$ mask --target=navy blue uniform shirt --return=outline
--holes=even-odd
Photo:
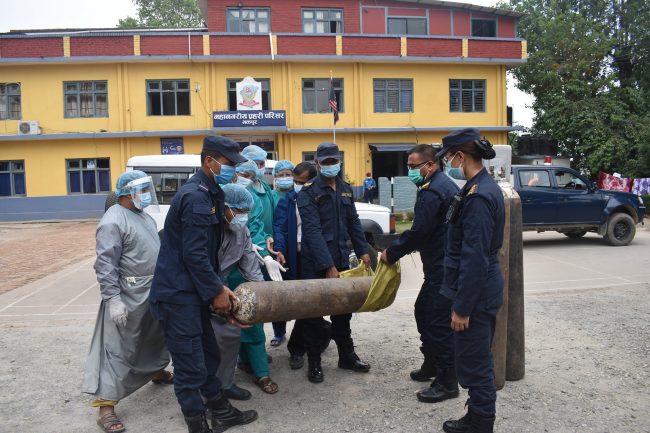
[[[292,189],[284,197],[280,199],[276,207],[273,228],[274,250],[282,252],[287,262],[286,266],[288,269],[283,278],[289,280],[294,280],[299,278],[297,266],[298,259],[296,203],[297,197],[296,191]]]
[[[304,265],[307,278],[309,271],[323,271],[333,266],[339,269],[349,269],[349,248],[346,241],[350,240],[358,257],[368,253],[369,249],[360,222],[353,198],[352,187],[336,176],[336,191],[327,185],[326,180],[320,175],[314,178],[312,184],[306,184],[298,194],[297,203],[302,222],[301,253],[305,261]]]
[[[414,211],[415,214],[412,227],[404,232],[400,236],[386,251],[389,263],[395,263],[402,257],[415,251],[420,251],[425,277],[439,284],[442,283],[443,271],[444,246],[446,239],[446,226],[445,221],[447,210],[454,196],[459,190],[457,185],[446,175],[438,170],[418,189]]]
[[[222,218],[223,212],[224,192],[200,169],[196,174],[185,183],[174,197],[165,221],[163,237],[150,293],[150,300],[178,304],[204,305],[209,303],[223,289],[223,284],[218,275],[219,266],[218,259],[218,251],[221,243],[223,230]]]
[[[453,301],[453,309],[459,316],[470,316],[475,309],[491,314],[496,314],[503,303],[503,278],[499,264],[499,253],[503,240],[505,213],[503,193],[492,177],[483,169],[463,187],[464,197],[460,216],[455,223],[449,222],[448,225],[446,253],[444,261],[445,271],[441,293]]]

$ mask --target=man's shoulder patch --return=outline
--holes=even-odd
[[[201,191],[209,192],[209,188],[201,183],[199,184],[198,185],[198,189],[203,190]]]
[[[353,196],[352,192],[343,192],[342,191],[341,196],[344,197],[352,198]]]

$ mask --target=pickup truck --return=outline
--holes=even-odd
[[[172,199],[178,190],[200,167],[200,155],[147,155],[133,157],[128,160],[126,170],[142,170],[152,177],[155,185],[158,203],[158,212],[146,211],[155,219],[159,232],[163,229],[166,216]],[[387,207],[355,202],[366,239],[371,247],[371,258],[375,259],[377,250],[386,248],[396,236],[394,216]],[[272,182],[272,170],[276,162],[272,160],[266,160],[265,179]],[[116,196],[112,193],[107,196],[105,209],[116,203]]]
[[[570,238],[580,238],[588,232],[598,233],[612,246],[627,246],[635,237],[637,223],[643,223],[645,207],[640,197],[626,192],[600,190],[590,181],[571,168],[549,165],[513,165],[511,171],[511,181],[521,198],[524,231],[556,231],[564,234]]]

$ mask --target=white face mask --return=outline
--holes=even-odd
[[[297,193],[300,192],[304,185],[299,184],[295,183],[294,184],[294,189]]]
[[[246,188],[247,187],[252,183],[252,180],[242,176],[238,176],[237,181],[236,183]]]

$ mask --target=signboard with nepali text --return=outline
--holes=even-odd
[[[223,111],[213,112],[213,124],[214,128],[250,127],[275,126],[286,127],[286,111],[282,110],[252,110],[248,111]]]

